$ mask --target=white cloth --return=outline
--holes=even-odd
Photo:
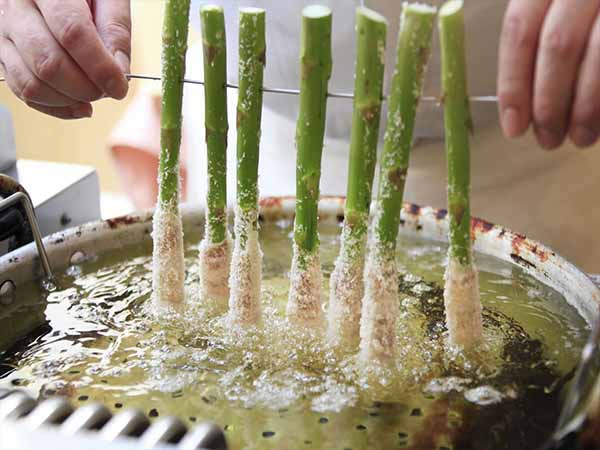
[[[222,2],[226,18],[228,69],[228,79],[234,83],[237,79],[238,6],[255,6],[265,8],[267,21],[267,63],[265,71],[265,86],[295,88],[299,87],[299,57],[301,12],[303,7],[314,2],[303,0],[286,1],[278,0],[231,0]],[[259,181],[261,195],[295,195],[295,123],[298,107],[298,96],[264,93]],[[506,0],[478,0],[466,2],[466,20],[470,87],[471,95],[489,95],[495,93],[495,80],[498,36]],[[328,102],[326,133],[322,163],[321,193],[325,195],[344,195],[346,188],[349,143],[352,109],[352,100],[331,98]],[[333,69],[329,91],[353,92],[354,80],[355,43],[354,20],[355,10],[361,1],[353,0],[326,0],[320,1],[333,9]],[[204,103],[202,86],[186,85],[184,101],[184,131],[190,150],[187,159],[190,174],[188,183],[189,201],[203,203],[206,190],[206,149],[204,141],[203,107]],[[394,65],[396,40],[402,1],[374,0],[365,3],[382,14],[389,20],[386,67],[386,93],[389,86]],[[228,93],[229,122],[228,169],[228,202],[233,203],[235,196],[236,139],[235,118],[237,91],[230,89]],[[415,137],[440,139],[442,135],[442,111],[433,103],[421,103]],[[439,46],[436,32],[424,90],[425,95],[439,96]],[[202,78],[202,49],[196,45],[188,50],[186,74],[191,78]],[[474,105],[475,127],[485,127],[496,119],[496,105]],[[199,30],[199,8],[203,1],[192,1],[191,25]],[[381,122],[383,128],[387,119],[384,109]]]

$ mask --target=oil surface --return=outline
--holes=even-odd
[[[66,395],[79,405],[98,400],[116,412],[126,408],[139,408],[152,418],[175,414],[190,424],[208,419],[224,427],[231,449],[515,449],[534,448],[546,438],[557,420],[562,389],[569,379],[588,331],[583,319],[557,294],[514,266],[477,254],[487,347],[468,361],[445,348],[442,289],[446,250],[445,245],[402,238],[398,257],[403,269],[400,298],[399,353],[395,368],[361,367],[353,355],[335,355],[315,332],[291,329],[283,317],[288,288],[288,274],[291,258],[291,228],[289,223],[263,225],[260,242],[265,253],[263,272],[263,325],[244,332],[232,328],[225,317],[207,318],[198,298],[197,236],[186,236],[186,286],[188,293],[187,305],[178,311],[157,311],[151,300],[151,244],[118,252],[68,268],[58,279],[59,290],[39,294],[37,286],[29,285],[30,303],[40,303],[48,325],[0,355],[0,387],[21,387],[35,396]],[[321,228],[321,246],[325,290],[339,248],[338,227]]]

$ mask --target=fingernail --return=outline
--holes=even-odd
[[[502,115],[502,125],[504,133],[507,138],[514,138],[519,136],[521,131],[521,125],[520,114],[518,109],[514,107],[508,107],[503,110]]]
[[[74,118],[88,118],[92,117],[93,111],[92,105],[83,103],[81,104],[72,105],[71,110]]]
[[[577,126],[574,130],[572,135],[572,139],[575,144],[580,147],[586,147],[590,146],[596,142],[598,136],[597,133],[584,126]]]
[[[551,150],[559,146],[561,142],[560,135],[553,130],[546,128],[538,128],[536,134],[539,142],[542,147],[547,150]]]
[[[115,59],[120,67],[124,74],[126,74],[130,73],[130,59],[123,51],[119,50],[117,50],[114,55]]]

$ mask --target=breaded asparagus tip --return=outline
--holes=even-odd
[[[205,236],[200,247],[200,295],[204,302],[217,313],[227,310],[229,295],[229,271],[231,260],[231,239],[227,228],[226,157],[228,124],[227,115],[226,69],[226,40],[224,14],[221,6],[205,5],[200,10],[203,44],[206,143],[207,149],[208,185]]]
[[[296,131],[297,162],[296,179],[296,216],[294,228],[294,249],[287,314],[289,321],[299,323],[322,322],[321,299],[321,283],[322,277],[319,259],[318,212],[319,186],[321,171],[321,163],[325,126],[328,83],[331,73],[331,29],[332,19],[331,10],[326,6],[314,5],[304,8],[302,17],[300,63],[301,63],[300,105]]]
[[[445,276],[445,289],[444,296],[450,345],[468,350],[476,346],[482,341],[483,332],[477,272],[472,259],[470,200],[470,157],[469,134],[472,127],[467,88],[464,34],[463,0],[450,0],[440,8],[439,24],[441,44],[442,80],[448,173],[449,249],[449,261]]]
[[[184,299],[184,264],[182,224],[179,209],[179,155],[181,139],[181,116],[183,92],[183,80],[185,73],[185,57],[187,46],[190,0],[166,0],[163,28],[162,79],[161,146],[158,180],[159,184],[159,194],[153,221],[153,289],[155,302],[164,303],[181,303]]]
[[[431,47],[431,39],[436,9],[427,5],[404,3],[398,37],[396,63],[389,101],[388,113],[377,200],[365,272],[365,289],[360,330],[361,346],[360,356],[364,361],[379,360],[393,360],[396,348],[396,331],[399,313],[396,255],[397,237],[405,182],[408,169],[416,111],[422,88],[424,74]]]
[[[262,255],[258,239],[258,169],[261,126],[263,76],[266,52],[265,31],[265,10],[256,8],[241,8],[240,12],[239,27],[239,85],[237,111],[237,202],[234,227],[235,238],[230,275],[230,293],[229,306],[231,319],[236,323],[243,325],[253,325],[259,322],[261,317],[260,295]]]
[[[363,276],[367,233],[374,172],[377,156],[377,148],[383,91],[383,82],[387,26],[387,22],[384,17],[373,11],[360,6],[356,11],[357,57],[355,72],[354,107],[351,136],[347,194],[340,252],[330,279],[330,293],[328,317],[328,335],[330,343],[335,346],[352,349],[358,346],[362,297],[364,293]]]

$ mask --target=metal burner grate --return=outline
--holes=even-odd
[[[83,448],[84,441],[94,442],[97,447],[99,443],[108,450],[112,448],[151,448],[193,450],[227,450],[227,445],[223,431],[216,425],[203,422],[190,431],[179,418],[172,417],[164,417],[152,423],[141,411],[130,409],[113,416],[106,407],[100,404],[91,404],[75,409],[71,405],[66,399],[59,397],[51,398],[38,403],[22,391],[0,390],[0,448],[25,449],[37,444],[47,448]]]

